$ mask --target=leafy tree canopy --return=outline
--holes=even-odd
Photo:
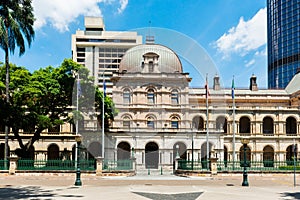
[[[5,87],[5,66],[0,64],[0,94],[2,98],[0,98],[0,124],[11,126],[15,139],[19,141],[20,149],[17,153],[21,157],[27,157],[29,149],[40,137],[41,132],[46,129],[50,129],[67,122],[74,123],[75,114],[70,116],[71,108],[74,110],[74,89],[77,90],[76,78],[73,73],[75,70],[80,76],[80,81],[81,89],[90,95],[80,96],[79,101],[79,106],[83,109],[79,109],[81,117],[90,113],[87,108],[91,101],[93,102],[93,108],[97,111],[101,110],[103,92],[93,85],[94,81],[88,75],[88,70],[70,59],[65,59],[61,65],[56,68],[49,66],[30,73],[26,68],[10,65],[10,71],[11,79],[10,84],[9,103],[6,102]],[[116,113],[113,102],[109,97],[105,97],[105,124],[108,125]],[[32,137],[25,144],[19,133],[21,129],[32,134]],[[101,112],[95,112],[97,118],[101,118]],[[92,90],[92,94],[87,92]]]

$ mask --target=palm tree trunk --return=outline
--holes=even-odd
[[[9,56],[8,39],[8,31],[6,28],[6,40],[5,57],[6,75],[6,101],[8,106],[10,101],[9,96],[9,85],[10,79],[9,68],[10,70],[9,61]],[[9,128],[8,123],[9,119],[7,117],[7,121],[5,127],[5,151],[4,160],[7,160],[9,156],[8,141]],[[6,167],[5,168],[6,170]]]

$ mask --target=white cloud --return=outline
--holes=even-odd
[[[260,51],[256,51],[254,55],[257,56],[267,56],[267,47],[264,48],[264,49]]]
[[[253,59],[251,60],[245,64],[245,67],[249,67],[255,64],[255,60]]]
[[[243,56],[247,54],[251,51],[256,50],[260,47],[266,44],[267,40],[266,32],[267,33],[266,27],[267,25],[267,18],[266,7],[258,11],[250,20],[246,21],[241,17],[237,26],[232,28],[226,33],[219,38],[214,44],[218,51],[224,55],[224,58],[229,57],[233,53],[237,53]]]
[[[119,0],[120,4],[120,8],[118,8],[118,13],[122,13],[125,9],[127,7],[128,1],[129,0]]]
[[[36,18],[35,27],[37,29],[49,24],[51,24],[53,27],[61,32],[70,30],[68,28],[69,24],[75,21],[77,17],[81,15],[90,16],[102,16],[101,10],[98,4],[100,3],[107,4],[112,4],[116,1],[120,4],[120,8],[117,9],[119,13],[123,12],[126,7],[128,3],[128,0],[84,0],[72,0],[67,2],[59,0],[33,0],[34,13]]]

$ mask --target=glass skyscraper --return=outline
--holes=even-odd
[[[268,40],[268,88],[285,88],[300,67],[300,0],[267,0]]]

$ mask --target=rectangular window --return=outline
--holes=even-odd
[[[171,123],[171,127],[174,128],[178,129],[178,121],[172,121]]]
[[[154,104],[154,94],[152,93],[148,93],[148,103],[150,104]]]
[[[172,104],[178,104],[179,102],[178,103],[178,98],[177,94],[172,94],[171,100]]]
[[[154,126],[154,121],[147,121],[147,126],[148,128],[152,128],[153,130]]]
[[[123,121],[123,127],[126,128],[130,128],[130,121]]]

